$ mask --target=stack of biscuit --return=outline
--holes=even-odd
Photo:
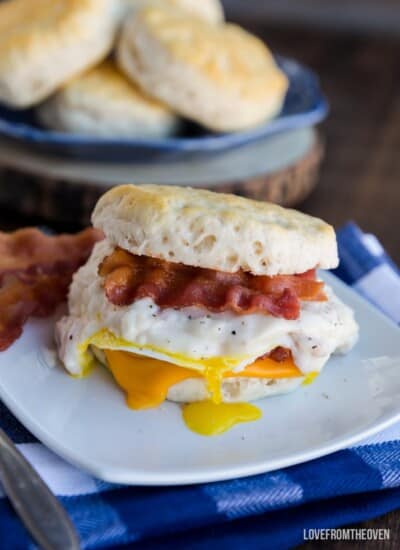
[[[0,6],[0,102],[11,108],[20,109],[36,107],[37,117],[41,124],[53,130],[89,136],[135,138],[163,137],[176,133],[183,117],[216,132],[233,132],[253,127],[270,119],[281,111],[288,85],[287,78],[277,65],[267,47],[257,38],[236,25],[225,23],[220,0],[9,0]]]

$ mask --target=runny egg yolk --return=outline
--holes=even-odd
[[[302,383],[303,386],[311,385],[319,374],[318,372],[314,371],[309,373],[305,376],[305,377]]]
[[[198,434],[206,436],[218,435],[228,430],[235,425],[242,422],[248,422],[256,420],[260,418],[262,414],[259,408],[249,403],[221,403],[217,404],[212,401],[204,401],[186,404],[183,408],[183,417],[186,424],[189,429]]]
[[[154,355],[162,361],[177,366],[193,369],[201,372],[206,371],[210,373],[210,378],[216,374],[233,369],[250,358],[246,355],[233,357],[223,356],[219,357],[199,358],[195,358],[179,353],[173,353],[163,349],[148,345],[143,346],[123,339],[116,336],[108,329],[102,329],[91,336],[78,346],[79,362],[84,375],[88,373],[94,365],[93,355],[89,352],[90,344],[102,350],[121,350],[121,348],[133,354],[146,357]]]
[[[171,386],[186,379],[204,376],[206,380],[208,389],[211,395],[211,400],[185,405],[183,409],[183,417],[187,426],[193,431],[202,435],[216,435],[222,433],[238,423],[251,421],[260,418],[261,414],[260,410],[253,405],[246,403],[221,403],[221,386],[222,378],[241,376],[263,378],[290,378],[303,376],[291,358],[281,362],[277,362],[267,358],[257,360],[239,373],[228,371],[222,372],[209,366],[203,373],[195,370],[174,365],[168,362],[137,355],[130,352],[104,349],[108,365],[117,383],[126,393],[127,406],[134,409],[142,409],[156,407],[164,401]]]

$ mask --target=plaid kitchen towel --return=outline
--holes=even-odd
[[[46,448],[21,426],[3,405],[0,412],[0,423],[27,458],[39,472],[68,511],[79,533],[83,549],[130,547],[134,549],[200,549],[237,550],[242,549],[289,548],[303,542],[303,529],[332,528],[371,518],[400,507],[400,423],[358,445],[319,459],[285,469],[248,478],[193,486],[171,487],[122,487],[102,482],[69,465]],[[337,233],[342,264],[336,274],[369,299],[396,322],[400,323],[400,273],[373,236],[363,234],[355,224],[349,224]],[[33,544],[5,498],[0,498],[0,547],[8,550],[33,548]]]

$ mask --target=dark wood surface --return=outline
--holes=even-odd
[[[252,28],[265,39],[276,52],[295,57],[313,67],[320,75],[325,92],[331,103],[331,113],[323,128],[327,143],[327,155],[323,165],[319,186],[299,208],[307,212],[321,217],[338,227],[350,219],[355,220],[364,230],[375,233],[396,262],[400,262],[400,42],[381,38],[353,37],[323,33],[270,29]],[[387,549],[400,547],[400,512],[394,512],[376,520],[366,522],[362,526],[391,528],[391,542],[353,543],[352,548]],[[6,229],[31,224],[44,223],[43,219],[23,218],[3,207],[0,211],[0,229]],[[348,543],[326,543],[309,543],[303,547],[309,550],[321,546],[338,550],[348,547]],[[54,226],[58,230],[75,230],[74,226]]]
[[[400,33],[400,4],[398,0],[287,0],[280,1],[271,0],[222,0],[228,17],[239,19],[246,24],[253,21],[261,21],[273,25],[278,25],[282,28],[286,28],[290,25],[299,28],[326,29],[335,30],[339,32],[352,32],[356,31],[380,33],[386,36],[389,34],[399,37]]]
[[[333,542],[309,542],[298,547],[298,550],[319,550],[323,549],[334,550],[397,550],[400,546],[400,538],[399,525],[400,513],[395,511],[378,518],[357,524],[346,526],[347,527],[373,529],[390,529],[390,540],[386,541],[376,541],[366,542],[362,541],[346,542],[339,541]]]

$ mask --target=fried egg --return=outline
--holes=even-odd
[[[108,366],[117,382],[126,391],[128,404],[133,408],[156,406],[165,399],[169,388],[189,378],[202,376],[215,403],[221,400],[221,382],[225,376],[263,376],[263,372],[270,372],[266,363],[260,364],[257,360],[279,345],[291,350],[293,361],[284,367],[282,377],[301,376],[309,382],[317,375],[332,353],[346,351],[355,343],[358,329],[351,310],[340,301],[329,287],[324,287],[328,300],[324,302],[302,302],[300,317],[294,321],[257,313],[238,315],[231,312],[211,313],[199,308],[161,308],[150,298],[143,298],[127,306],[115,306],[107,300],[97,269],[103,258],[112,252],[113,246],[106,240],[97,244],[88,263],[75,274],[69,297],[69,315],[58,322],[56,333],[60,357],[68,371],[75,376],[82,376],[89,372],[99,357]],[[247,416],[236,411],[237,422]],[[227,417],[221,412],[220,418]]]

